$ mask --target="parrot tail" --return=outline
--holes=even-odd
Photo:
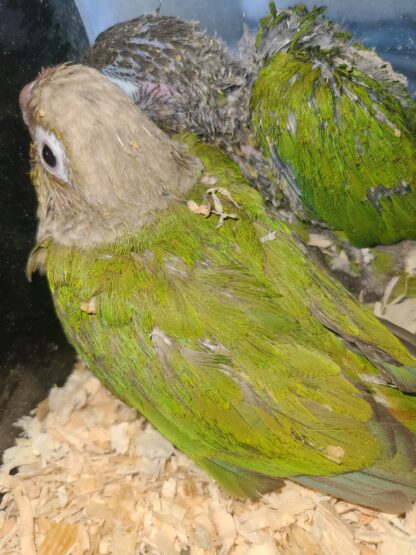
[[[405,329],[387,320],[382,317],[378,317],[378,320],[385,325],[389,331],[399,339],[406,346],[410,353],[414,356],[416,355],[416,335]]]
[[[289,479],[295,482],[342,499],[348,502],[365,506],[389,513],[400,514],[408,511],[416,500],[416,436],[413,431],[401,422],[386,408],[373,400],[369,399],[373,406],[374,416],[371,426],[374,434],[380,441],[383,450],[379,461],[373,466],[352,472],[330,476],[298,476]]]
[[[382,469],[375,467],[365,470],[333,476],[302,476],[290,479],[294,482],[332,496],[340,498],[348,502],[376,509],[386,513],[401,514],[411,509],[413,503],[416,499],[416,475],[413,479],[391,474],[387,475]]]

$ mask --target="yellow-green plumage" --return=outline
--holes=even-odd
[[[416,497],[416,438],[412,421],[416,413],[416,361],[395,337],[308,257],[285,226],[266,215],[261,195],[248,185],[237,166],[218,149],[198,143],[192,135],[177,138],[200,164],[200,173],[191,189],[170,199],[169,204],[154,212],[151,219],[136,228],[129,224],[110,241],[85,243],[88,236],[66,245],[50,236],[43,236],[31,260],[43,260],[58,315],[72,344],[105,385],[152,422],[162,433],[235,495],[255,495],[277,485],[280,478],[288,478],[366,505],[397,512],[405,511]],[[64,137],[65,130],[54,110],[38,119],[35,111],[62,86],[61,94],[80,93],[73,101],[78,113],[93,100],[92,113],[114,100],[120,114],[135,109],[119,90],[93,70],[72,66],[40,79],[29,100],[21,101],[33,135],[36,125],[48,125]],[[206,218],[191,211],[185,201],[200,203],[205,191],[214,185],[229,191],[239,208],[224,198],[224,211],[237,213],[238,220],[227,219],[219,229],[215,215]],[[83,161],[71,160],[75,153],[84,156],[84,149],[66,140],[66,158],[78,172],[64,187],[78,187],[87,206],[95,189],[79,172]],[[99,125],[89,127],[96,157],[102,141],[112,140],[114,119],[104,114]],[[34,180],[38,193],[43,186],[58,186],[39,159],[35,158]],[[150,122],[138,119],[141,143],[135,146],[144,153],[148,133],[157,134]],[[146,167],[137,176],[137,193],[131,200],[131,211],[144,198]],[[126,164],[134,163],[124,135],[114,142],[121,157],[127,149]],[[114,185],[114,195],[122,197],[128,168]],[[94,158],[91,150],[86,158],[88,164],[100,163],[111,172],[106,160]],[[163,175],[164,187],[171,191],[171,175]],[[178,163],[184,165],[191,163],[185,153]],[[92,95],[86,76],[97,85]],[[122,122],[133,127],[132,113]],[[106,185],[100,184],[105,204]],[[56,214],[52,232],[61,220]],[[78,212],[87,209],[78,203]]]
[[[309,12],[303,5],[291,9],[271,12],[261,23],[257,41],[262,68],[255,83],[250,102],[251,120],[257,138],[267,154],[292,168],[296,177],[298,193],[309,217],[327,222],[332,228],[345,232],[352,243],[360,247],[378,244],[390,244],[405,239],[416,238],[416,108],[404,88],[375,55],[351,40],[351,36],[321,16],[323,8],[316,8]]]

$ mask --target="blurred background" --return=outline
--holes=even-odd
[[[160,6],[162,15],[176,15],[189,19],[196,19],[211,33],[216,33],[233,46],[241,36],[244,18],[251,27],[255,28],[259,18],[268,12],[269,0],[160,0],[94,0],[75,0],[89,39],[92,43],[100,32],[117,22],[124,21],[145,13],[152,13]],[[320,2],[316,0],[304,0],[305,4],[310,8],[317,4],[327,5],[327,15],[348,27],[358,39],[362,40],[368,47],[375,47],[380,54],[394,64],[395,68],[408,76],[412,92],[416,92],[416,0],[328,0]],[[295,4],[295,0],[276,0],[277,7],[285,7]]]
[[[254,30],[258,19],[268,11],[268,0],[161,0],[113,0],[0,0],[0,181],[0,452],[12,442],[14,431],[13,424],[19,416],[26,414],[43,398],[54,383],[62,383],[72,368],[75,353],[67,344],[55,315],[45,281],[37,275],[31,284],[25,278],[26,261],[34,242],[36,230],[36,202],[29,178],[29,137],[21,119],[18,104],[18,94],[23,85],[34,78],[42,67],[70,60],[77,61],[100,32],[114,24],[160,8],[161,15],[176,15],[189,19],[198,19],[210,33],[216,33],[232,46],[236,45],[242,33],[244,20]],[[408,77],[412,94],[416,92],[416,0],[327,0],[328,15],[345,25],[368,46],[373,47]],[[294,4],[294,0],[278,0],[278,7]],[[319,0],[307,0],[309,8]]]

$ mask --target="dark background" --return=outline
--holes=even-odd
[[[53,383],[61,384],[71,370],[74,359],[73,350],[68,346],[54,312],[45,280],[36,275],[31,284],[25,278],[25,265],[34,241],[36,230],[36,200],[30,183],[28,157],[29,137],[21,119],[18,104],[18,94],[22,87],[34,78],[42,67],[69,60],[77,61],[88,46],[87,35],[73,0],[0,0],[0,276],[0,453],[12,442],[15,431],[12,424],[44,398]],[[400,9],[401,0],[395,3],[396,14],[386,19],[382,17],[360,19],[355,12],[348,23],[343,13],[331,13],[346,24],[369,46],[374,46],[411,79],[412,90],[416,90],[416,0],[414,14],[401,15]],[[187,15],[185,7],[189,6],[188,18],[202,16],[202,23],[233,44],[241,34],[243,21],[241,5],[248,0],[228,0],[229,7],[221,0],[221,12],[213,13],[217,1],[199,0],[182,0],[180,14]],[[122,18],[116,8],[129,4],[124,0],[101,0],[111,8],[111,14],[100,14],[96,6],[94,13],[109,25]],[[122,12],[131,18],[149,10],[143,9],[149,0],[131,0],[132,11]],[[253,27],[261,12],[251,11]],[[202,6],[212,7],[210,15],[203,10]],[[94,4],[94,0],[76,0],[80,2]],[[193,13],[196,5],[201,8],[197,14]],[[225,14],[232,15],[226,21]]]
[[[33,245],[36,229],[36,201],[29,177],[29,137],[21,118],[18,103],[18,95],[21,88],[35,77],[41,67],[76,58],[88,45],[82,24],[72,0],[64,2],[59,20],[55,15],[55,5],[47,1],[29,0],[0,0],[0,197],[0,452],[11,443],[15,431],[12,426],[18,417],[29,412],[46,394],[53,383],[62,383],[70,370],[74,359],[74,354],[64,337],[54,312],[45,280],[35,276],[32,284],[26,280],[25,271],[26,261]]]

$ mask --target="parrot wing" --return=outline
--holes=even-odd
[[[226,219],[219,230],[214,213],[206,219],[178,201],[137,234],[110,245],[84,250],[52,244],[48,246],[47,271],[57,310],[66,332],[82,357],[108,387],[139,411],[175,444],[235,495],[254,495],[276,486],[281,478],[310,479],[312,486],[336,492],[348,499],[349,483],[354,491],[356,481],[342,477],[360,470],[374,468],[383,487],[377,501],[364,488],[357,502],[391,508],[386,490],[392,489],[390,478],[408,484],[404,499],[416,498],[415,437],[411,422],[416,412],[416,399],[399,390],[416,392],[415,359],[367,310],[359,306],[347,292],[309,260],[284,225],[266,217],[260,195],[246,184],[239,170],[221,151],[189,140],[191,153],[204,161],[206,175],[215,178],[216,202],[222,193],[224,205],[215,204],[218,212],[239,217]],[[204,179],[189,195],[196,205],[207,195]],[[329,482],[320,484],[317,477],[328,477]]]

